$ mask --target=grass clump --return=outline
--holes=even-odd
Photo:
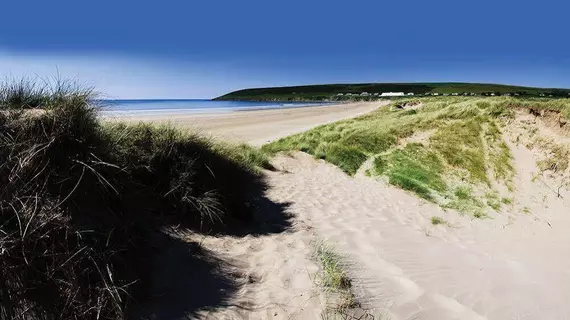
[[[345,172],[350,175],[355,174],[360,167],[367,159],[367,155],[358,149],[353,147],[347,147],[338,143],[321,143],[315,152],[315,156],[336,165]]]
[[[321,266],[322,268],[321,278],[323,287],[338,291],[347,290],[351,288],[351,281],[342,265],[342,259],[339,254],[335,251],[333,247],[324,243],[319,243],[316,248],[315,253],[315,257]]]
[[[54,86],[41,86],[31,82],[20,82],[0,89],[0,226],[0,319],[125,319],[129,309],[145,297],[145,284],[149,282],[148,257],[154,247],[150,240],[165,227],[180,225],[201,230],[221,227],[236,219],[248,219],[251,212],[252,191],[265,185],[256,172],[255,166],[267,164],[264,156],[256,150],[243,146],[229,147],[170,127],[149,125],[101,124],[97,118],[96,100],[92,90],[74,86],[67,82],[56,82]]]
[[[325,290],[325,292],[334,296],[334,300],[339,300],[332,307],[328,305],[322,317],[337,316],[345,316],[349,317],[360,305],[356,299],[352,291],[352,282],[344,268],[343,260],[333,247],[320,241],[315,248],[314,256],[321,268],[319,275],[320,284]]]
[[[380,156],[378,156],[374,159],[373,164],[373,166],[374,170],[377,175],[382,175],[387,169],[387,161],[382,158],[384,157]]]
[[[481,219],[483,219],[488,216],[484,213],[480,211],[476,211],[473,215],[474,218]]]
[[[455,196],[460,200],[468,200],[472,198],[472,190],[470,187],[464,186],[459,186],[461,187],[457,187],[454,193]]]
[[[443,166],[437,155],[432,152],[428,151],[420,144],[409,144],[403,149],[397,149],[387,156],[390,164],[386,174],[389,179],[389,183],[410,191],[414,192],[421,197],[428,200],[433,200],[432,191],[442,192],[446,190],[447,186],[442,177]]]
[[[435,216],[433,216],[432,215],[431,220],[432,225],[437,225],[446,224],[446,222],[443,218]]]
[[[451,123],[440,128],[430,139],[431,144],[445,159],[448,164],[457,168],[465,170],[469,173],[469,177],[476,182],[488,182],[483,145],[481,138],[482,129],[480,121],[471,119],[472,120],[459,121]]]

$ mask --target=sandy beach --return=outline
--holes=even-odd
[[[320,267],[313,257],[315,243],[323,240],[336,247],[345,259],[343,263],[353,282],[353,291],[361,309],[371,316],[366,319],[568,319],[570,309],[564,298],[570,296],[570,261],[564,252],[570,245],[568,210],[570,203],[566,195],[559,197],[548,187],[556,183],[545,178],[540,184],[534,177],[539,170],[537,165],[540,155],[518,140],[529,127],[540,129],[548,126],[521,112],[513,122],[503,129],[505,138],[514,155],[517,191],[512,204],[499,215],[482,220],[442,209],[405,191],[359,173],[351,178],[335,166],[301,152],[277,155],[272,162],[277,170],[264,172],[270,187],[266,195],[271,201],[284,207],[292,219],[292,227],[284,232],[259,236],[205,236],[201,234],[190,234],[186,239],[200,244],[222,261],[228,261],[227,273],[236,284],[235,293],[226,305],[199,312],[198,319],[319,319],[330,305],[334,304],[319,287],[316,280]],[[152,117],[124,117],[119,120],[136,121],[170,122],[178,126],[187,126],[215,136],[257,145],[322,124],[367,113],[384,104],[376,102],[276,110],[263,110],[220,114]],[[435,225],[430,221],[433,216],[444,217],[446,225]]]
[[[109,120],[136,122],[141,121],[160,123],[170,123],[176,126],[189,128],[208,135],[237,142],[244,142],[254,145],[260,145],[282,137],[307,130],[315,126],[362,115],[388,103],[386,102],[370,102],[366,103],[349,103],[333,105],[263,110],[240,111],[205,114],[193,114],[154,116],[136,115],[105,117]]]

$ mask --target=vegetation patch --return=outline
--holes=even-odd
[[[345,266],[342,258],[333,247],[323,242],[319,242],[316,246],[314,254],[314,258],[319,264],[321,270],[318,275],[319,285],[326,290],[324,291],[336,301],[333,305],[328,306],[324,311],[324,317],[348,315],[353,309],[360,307],[352,291],[352,282],[345,269]]]
[[[354,174],[367,159],[373,158],[370,174],[383,177],[391,184],[412,192],[425,199],[438,203],[444,207],[470,214],[496,209],[498,201],[487,201],[483,194],[492,191],[492,182],[505,185],[511,191],[514,172],[512,153],[503,139],[499,124],[513,115],[511,103],[521,99],[505,98],[486,98],[442,97],[440,98],[402,99],[363,116],[319,127],[263,146],[262,150],[272,153],[291,150],[301,150],[337,165],[348,174]],[[411,142],[410,136],[426,133],[426,144]],[[422,108],[406,111],[406,106],[416,104],[422,102]]]
[[[349,175],[353,175],[367,159],[366,154],[354,147],[348,147],[338,143],[321,143],[315,152],[315,154],[318,158],[323,159],[331,163],[336,165]]]
[[[151,239],[165,228],[178,225],[199,230],[222,230],[233,222],[250,218],[256,192],[266,187],[256,166],[268,166],[267,158],[258,150],[245,146],[222,145],[194,134],[180,131],[168,126],[112,124],[101,124],[97,117],[97,102],[91,90],[75,86],[71,83],[58,81],[48,86],[41,86],[23,80],[4,86],[0,91],[0,249],[0,319],[124,319],[132,307],[148,298],[145,288],[149,281],[149,257],[155,247]]]
[[[446,222],[443,218],[435,216],[433,216],[432,218],[431,216],[431,221],[432,225],[437,225],[446,224]]]
[[[428,151],[420,144],[409,144],[403,149],[397,149],[387,156],[389,163],[386,173],[389,178],[389,182],[404,189],[414,192],[421,197],[430,200],[434,199],[431,194],[432,190],[443,192],[448,188],[442,177],[443,164],[435,153]]]
[[[430,138],[431,146],[443,156],[448,164],[457,168],[465,170],[469,173],[469,178],[475,182],[489,182],[486,171],[485,152],[481,138],[482,128],[480,119],[469,119],[471,120],[456,121],[442,127]]]

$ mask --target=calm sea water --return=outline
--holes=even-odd
[[[323,105],[323,103],[265,102],[229,101],[223,101],[201,100],[190,99],[188,100],[106,100],[102,101],[103,109],[101,114],[110,116],[115,115],[119,116],[124,115],[166,115],[196,113],[204,113],[227,112],[243,110],[260,109],[295,108],[316,105]]]

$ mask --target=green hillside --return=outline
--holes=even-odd
[[[541,95],[557,97],[569,97],[570,89],[541,88],[492,84],[467,83],[365,83],[361,84],[334,84],[281,87],[259,88],[247,89],[235,91],[219,97],[214,100],[244,100],[267,101],[292,101],[315,100],[339,100],[354,99],[355,97],[349,98],[345,96],[347,93],[354,94],[359,94],[366,92],[372,95],[375,93],[392,92],[414,93],[416,95],[420,95],[428,93],[451,94],[456,93],[460,94],[471,93],[478,95],[504,94],[509,93],[524,96],[539,96]],[[338,96],[341,92],[343,96]]]

